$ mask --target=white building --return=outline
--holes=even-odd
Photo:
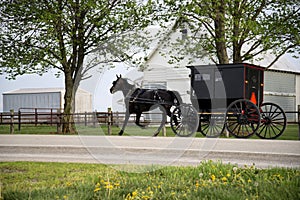
[[[9,112],[12,108],[16,113],[20,109],[28,110],[29,109],[46,109],[63,110],[64,104],[64,94],[65,90],[62,88],[26,88],[20,89],[3,93],[3,112]],[[88,112],[92,112],[92,95],[88,92],[82,89],[78,89],[75,100],[75,113]]]

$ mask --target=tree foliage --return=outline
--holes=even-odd
[[[189,45],[184,46],[185,50],[196,57],[207,56],[203,54],[203,50],[211,56],[211,60],[216,63],[227,63],[231,62],[236,63],[261,59],[264,53],[270,52],[275,56],[273,61],[269,66],[278,60],[279,57],[286,53],[299,53],[300,47],[300,2],[291,0],[200,0],[183,1],[171,0],[164,0],[165,9],[170,11],[168,17],[175,14],[178,24],[183,23],[187,24],[190,31],[189,36],[187,41]]]
[[[2,0],[0,3],[0,21],[1,25],[0,38],[1,47],[0,58],[1,73],[6,73],[11,78],[27,73],[36,73],[41,74],[54,67],[64,74],[65,82],[65,97],[64,114],[70,114],[72,110],[72,105],[78,85],[89,68],[83,66],[86,56],[96,52],[101,53],[100,62],[119,61],[130,59],[132,55],[126,53],[130,46],[141,40],[135,40],[131,35],[134,30],[146,27],[151,21],[152,6],[151,1],[144,1],[140,2],[132,0],[123,1],[119,0],[35,0],[29,1],[25,0]],[[72,131],[70,127],[66,127],[63,132],[68,132]],[[70,122],[71,118],[65,119],[65,121]]]

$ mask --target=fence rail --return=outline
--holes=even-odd
[[[0,125],[10,125],[10,133],[14,133],[15,127],[16,125],[19,131],[20,129],[21,131],[22,125],[34,125],[32,126],[44,125],[57,126],[57,133],[61,132],[61,130],[63,123],[63,118],[66,114],[58,112],[50,111],[52,112],[47,112],[43,111],[39,112],[38,110],[31,112],[26,111],[22,112],[20,110],[17,112],[12,111],[10,112],[4,112],[0,113]],[[77,125],[89,126],[104,125],[108,125],[108,132],[111,133],[111,126],[115,125],[118,126],[122,125],[125,118],[125,112],[113,112],[109,108],[107,112],[91,112],[77,113],[71,114],[73,117],[73,123]],[[128,123],[135,122],[135,116],[131,116]]]

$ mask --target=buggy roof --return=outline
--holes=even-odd
[[[237,63],[235,64],[220,64],[204,65],[195,65],[187,66],[187,68],[193,68],[197,67],[198,69],[198,67],[209,68],[217,67],[218,69],[235,68],[247,67],[256,68],[258,70],[265,70],[265,68],[260,66],[246,63]]]

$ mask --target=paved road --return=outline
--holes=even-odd
[[[254,162],[257,167],[270,167],[274,166],[289,167],[300,167],[300,141],[266,140],[238,139],[223,139],[166,137],[101,136],[75,136],[53,135],[0,135],[0,161],[34,161],[57,162],[77,162],[92,163],[115,164],[144,164],[149,165],[153,164],[166,165],[196,165],[205,160],[220,160],[224,163],[232,163],[240,165],[252,165]]]

